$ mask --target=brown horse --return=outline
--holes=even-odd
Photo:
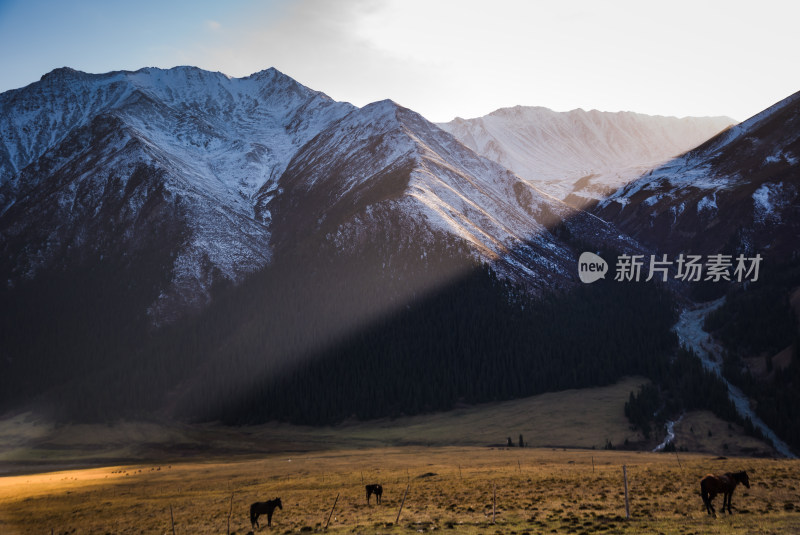
[[[368,505],[371,494],[375,494],[376,498],[376,503],[379,504],[381,503],[382,494],[383,490],[381,484],[372,484],[370,485],[366,485],[366,496]]]
[[[706,475],[701,481],[701,496],[706,507],[708,514],[716,516],[712,501],[717,494],[723,494],[723,501],[722,512],[724,513],[727,506],[728,513],[732,515],[731,506],[731,499],[735,488],[740,483],[749,488],[749,479],[746,471],[739,471],[741,472],[727,473],[723,475]]]
[[[280,497],[266,502],[255,502],[250,507],[250,514],[251,524],[254,529],[260,527],[258,523],[258,517],[263,514],[266,514],[268,519],[268,526],[271,526],[271,521],[275,507],[282,509],[282,505]]]

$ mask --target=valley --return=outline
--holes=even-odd
[[[516,447],[521,434],[527,447],[604,450],[608,445],[619,449],[652,450],[664,435],[659,430],[649,440],[633,429],[624,414],[623,407],[630,394],[649,381],[640,377],[628,377],[610,386],[560,391],[516,400],[459,407],[443,412],[362,421],[352,420],[333,426],[301,426],[275,422],[258,425],[231,427],[216,423],[192,424],[164,421],[118,421],[105,424],[54,424],[29,413],[0,421],[0,476],[80,467],[103,466],[116,463],[183,462],[201,459],[232,459],[289,452],[305,452],[360,448],[432,447],[504,447],[509,437]],[[767,444],[746,434],[741,426],[723,421],[708,411],[690,411],[676,427],[675,445],[695,453],[748,456],[773,456],[777,453]]]
[[[484,453],[492,458],[489,480],[504,473],[505,444],[523,435],[527,463],[557,466],[502,485],[559,481],[585,493],[568,458],[583,466],[595,451],[617,465],[639,459],[660,475],[671,474],[670,454],[646,455],[664,440],[666,422],[676,436],[668,446],[699,467],[728,456],[777,477],[769,457],[792,457],[798,444],[786,427],[793,406],[792,313],[781,299],[796,288],[798,95],[794,95],[735,127],[725,117],[680,119],[629,114],[505,107],[483,118],[437,125],[389,99],[358,107],[334,100],[271,68],[241,79],[190,67],[91,74],[58,68],[30,86],[0,95],[0,253],[0,330],[5,352],[0,362],[0,471],[7,486],[25,474],[77,469],[76,478],[135,473],[130,466],[183,465],[182,477],[205,501],[223,476],[244,483],[242,469],[275,470],[281,455],[343,457],[339,482],[352,481],[359,456],[408,464],[423,475],[422,460],[431,455],[450,486],[453,460],[463,457],[479,472]],[[666,253],[764,253],[763,287],[779,274],[779,289],[646,283],[579,282],[575,263],[583,250],[604,255]],[[761,346],[780,345],[788,372],[769,375],[779,396],[770,397],[773,432],[758,416],[771,384],[755,381],[733,360],[725,365],[749,391],[719,377],[721,348],[701,327],[706,313],[725,308],[720,300],[683,311],[688,299],[718,299],[726,293],[745,303],[755,295],[777,319]],[[584,509],[557,493],[543,506],[515,501],[507,530],[629,530],[609,508]],[[441,528],[462,521],[469,532],[486,529],[475,505],[462,520],[440,502],[410,527]],[[304,513],[289,529],[320,528],[312,513],[324,485],[293,503]],[[336,529],[390,528],[370,511],[348,512]],[[693,512],[674,501],[655,517],[659,531],[675,532],[670,523]],[[755,325],[739,304],[716,322],[718,339],[736,339],[723,328],[736,321]],[[324,468],[287,474],[309,490]],[[785,498],[775,522],[792,522],[793,498]],[[598,477],[598,500],[611,503],[610,478]],[[485,501],[484,482],[465,490],[465,500]],[[163,515],[155,502],[144,506],[159,531]],[[52,497],[63,507],[70,490],[55,486]],[[24,505],[8,497],[21,530]],[[206,482],[196,470],[207,463],[216,475]],[[149,472],[138,481],[146,487],[162,475]],[[774,504],[762,502],[759,515],[775,514]],[[659,494],[688,492],[666,485]],[[112,532],[136,529],[126,520]],[[753,528],[748,516],[735,529]],[[207,519],[190,530],[211,529]]]
[[[1,49],[0,100],[0,535],[238,535],[455,533],[469,535],[621,534],[696,535],[800,534],[800,138],[799,3],[524,2],[263,0],[256,2],[0,2]],[[731,515],[721,505],[736,483]]]
[[[682,312],[679,320],[675,327],[676,332],[681,342],[691,348],[702,362],[704,367],[722,378],[728,389],[729,396],[741,416],[750,419],[755,427],[770,440],[781,455],[790,458],[796,458],[790,447],[779,438],[758,416],[751,406],[751,402],[740,389],[725,379],[722,373],[722,348],[713,339],[710,335],[702,330],[703,321],[706,315],[720,306],[725,298],[720,299],[698,306],[693,309],[686,309]]]
[[[629,112],[612,113],[579,109],[566,112],[557,112],[541,107],[517,106],[499,109],[483,117],[468,119],[459,118],[438,125],[475,152],[508,168],[530,183],[576,208],[585,208],[603,199],[652,169],[693,148],[734,124],[732,119],[725,117],[673,117],[651,116]]]

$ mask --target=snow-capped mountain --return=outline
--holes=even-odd
[[[568,171],[585,177],[562,188],[523,177],[408,109],[386,100],[359,108],[333,100],[272,69],[239,79],[190,67],[92,75],[60,68],[30,86],[0,95],[0,328],[5,351],[0,360],[0,408],[47,400],[50,408],[64,406],[62,417],[112,418],[141,411],[215,418],[226,412],[273,417],[271,400],[284,404],[278,417],[293,417],[293,402],[302,398],[323,406],[341,397],[350,400],[323,418],[349,417],[351,402],[381,398],[384,412],[448,407],[470,389],[457,384],[419,404],[419,375],[429,368],[466,385],[479,384],[500,360],[506,365],[474,399],[530,394],[521,371],[541,380],[540,388],[584,386],[624,374],[642,372],[637,357],[670,346],[671,307],[652,284],[639,294],[631,285],[600,284],[560,294],[556,291],[577,283],[577,256],[585,250],[645,251],[607,219],[612,218],[657,249],[699,224],[700,239],[724,240],[737,200],[750,207],[751,218],[742,224],[768,230],[778,220],[797,237],[798,98],[794,97],[682,157],[683,180],[658,182],[660,170],[616,194],[591,214],[558,198],[593,189],[598,181],[584,174],[663,157],[633,140],[666,145],[672,127],[624,128],[604,114],[579,114],[539,133],[551,143],[540,159],[552,182]],[[652,209],[668,215],[682,202],[687,215],[691,199],[701,219],[676,219],[666,234],[649,233]],[[597,340],[607,340],[605,363],[593,362]],[[625,301],[651,313],[661,302],[660,320],[618,304]],[[575,316],[592,324],[588,335],[575,336]],[[360,384],[365,369],[376,382],[341,393],[342,385]],[[436,361],[446,355],[446,366],[426,368],[423,361]],[[529,294],[557,293],[541,302],[526,299]],[[429,374],[426,389],[438,390],[437,377]],[[715,208],[727,219],[702,219]],[[414,344],[420,325],[432,327]],[[398,384],[408,402],[397,405]],[[786,250],[791,240],[769,242]],[[328,382],[336,387],[316,398]],[[447,348],[437,345],[446,332]],[[742,180],[745,171],[759,180]]]
[[[596,213],[602,217],[614,221],[631,235],[663,252],[727,253],[746,251],[785,258],[797,253],[800,242],[800,91],[745,121],[716,136],[695,149],[649,172],[644,176],[616,192],[597,206]]]
[[[152,308],[155,317],[171,314],[172,305],[202,304],[212,283],[220,278],[234,281],[266,264],[270,258],[268,213],[256,219],[252,203],[255,192],[276,182],[294,153],[325,126],[350,112],[354,107],[307,88],[272,68],[240,80],[189,66],[166,70],[154,69],[93,75],[65,68],[53,71],[32,85],[0,95],[0,224],[4,274],[11,284],[34,277],[38,271],[58,263],[80,261],[81,251],[128,254],[156,245],[171,257],[172,282]]]
[[[491,303],[480,317],[492,316],[495,305],[509,314],[526,296],[576,285],[577,244],[631,251],[639,247],[597,216],[569,207],[493,161],[480,156],[419,114],[386,100],[359,108],[332,100],[271,69],[239,80],[189,67],[91,75],[61,68],[30,86],[0,95],[0,275],[0,329],[7,353],[0,360],[0,408],[46,396],[66,414],[115,416],[134,407],[185,414],[209,414],[287,373],[302,373],[302,367],[351,338],[394,323],[404,312],[425,310],[457,288],[469,288],[472,303]]]
[[[583,207],[592,201],[601,199],[648,170],[698,145],[735,122],[728,117],[689,117],[681,118],[645,115],[629,112],[611,113],[578,109],[568,112],[555,112],[546,108],[517,106],[512,108],[503,108],[483,117],[465,120],[460,118],[439,125],[477,153],[499,163],[548,193],[576,207]]]
[[[359,109],[307,88],[272,68],[240,80],[190,67],[92,75],[64,68],[48,73],[38,83],[0,95],[0,224],[3,273],[9,286],[35,278],[40,271],[78,266],[100,258],[155,254],[164,277],[169,280],[149,310],[155,322],[179,315],[188,306],[197,308],[207,301],[215,282],[237,281],[271,262],[274,251],[291,251],[303,242],[328,243],[357,254],[359,245],[377,243],[389,236],[437,247],[446,242],[467,251],[468,256],[497,264],[497,269],[534,291],[573,280],[574,252],[551,232],[552,227],[566,223],[572,235],[588,241],[614,242],[617,247],[634,247],[601,219],[570,208],[492,161],[482,158],[423,117],[386,100]],[[384,245],[388,263],[396,252]]]
[[[475,256],[494,263],[498,269],[535,290],[573,279],[575,253],[550,231],[557,225],[565,223],[573,234],[589,241],[612,242],[622,248],[635,246],[620,238],[612,226],[589,214],[575,210],[539,190],[498,164],[477,155],[448,134],[416,113],[389,101],[380,101],[356,110],[332,124],[298,152],[277,184],[277,190],[265,186],[259,194],[259,206],[275,214],[273,233],[276,250],[292,246],[299,236],[336,243],[338,249],[357,250],[369,241],[411,240],[432,245],[454,239],[465,243]]]
[[[86,125],[93,117],[105,113],[117,114],[152,143],[171,152],[181,153],[187,165],[208,166],[198,178],[220,183],[241,196],[248,197],[270,179],[276,179],[298,148],[328,124],[352,110],[351,104],[335,102],[322,93],[311,90],[274,69],[268,69],[245,78],[237,79],[191,67],[178,67],[168,70],[147,68],[134,72],[115,72],[97,75],[61,68],[44,75],[40,81],[27,87],[6,92],[0,96],[0,134],[3,144],[0,154],[0,185],[13,181],[25,167],[62,142],[75,128]]]

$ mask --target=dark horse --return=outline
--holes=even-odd
[[[745,487],[750,488],[748,475],[745,470],[740,472],[726,473],[723,475],[706,475],[701,481],[701,496],[705,505],[709,515],[715,515],[715,511],[712,502],[717,494],[723,494],[723,501],[722,512],[724,513],[727,506],[728,513],[732,515],[731,506],[731,501],[732,495],[738,483],[742,483]]]
[[[366,496],[368,505],[371,494],[375,494],[376,498],[376,503],[379,504],[381,503],[382,494],[383,490],[381,484],[372,484],[370,485],[366,485]]]
[[[275,507],[282,509],[282,505],[280,497],[275,499],[264,502],[255,502],[250,507],[250,518],[253,529],[259,527],[258,521],[258,517],[263,514],[266,514],[268,519],[268,526],[271,526],[271,521]]]

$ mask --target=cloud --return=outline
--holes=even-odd
[[[388,97],[437,121],[482,115],[502,106],[539,105],[562,111],[580,107],[610,111],[625,110],[667,115],[729,115],[742,119],[798,89],[799,72],[788,68],[797,39],[790,29],[792,9],[784,9],[786,16],[773,21],[768,10],[746,3],[724,10],[687,0],[656,6],[631,0],[604,3],[582,0],[567,3],[460,0],[403,0],[279,1],[248,2],[199,14],[193,34],[161,43],[143,64],[190,64],[236,76],[245,76],[272,66],[308,86],[359,106]],[[756,38],[758,28],[776,25],[768,40]],[[753,38],[739,39],[731,36],[753,34]]]
[[[264,7],[253,6],[221,22],[226,31],[199,39],[190,47],[183,47],[184,60],[212,70],[218,70],[239,78],[273,66],[311,88],[325,92],[337,100],[347,100],[359,105],[386,98],[398,98],[399,90],[419,79],[431,79],[436,73],[432,67],[409,57],[401,57],[391,51],[382,49],[365,37],[362,29],[373,14],[381,9],[381,3],[370,0],[352,0],[336,3],[317,0],[304,0]]]

